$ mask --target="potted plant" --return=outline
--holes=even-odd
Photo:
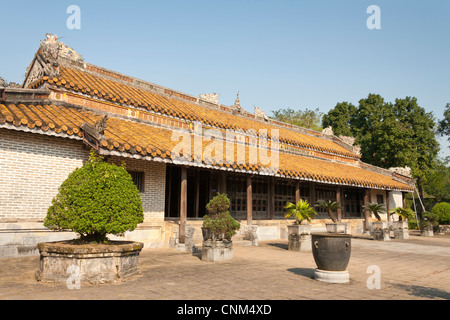
[[[79,238],[67,241],[39,243],[40,259],[39,269],[36,273],[37,280],[59,282],[66,282],[68,277],[67,272],[69,267],[78,267],[80,282],[86,281],[92,283],[112,282],[138,273],[138,256],[143,247],[143,243],[128,241],[112,241],[107,238],[107,234],[118,235],[135,229],[138,223],[143,222],[143,212],[141,199],[138,191],[130,175],[125,169],[124,165],[120,167],[104,162],[102,157],[96,155],[92,150],[89,159],[82,167],[73,171],[60,187],[57,195],[48,210],[44,225],[53,230],[71,230],[79,234]]]
[[[208,215],[204,215],[202,227],[203,240],[202,249],[202,261],[216,261],[231,260],[233,257],[232,236],[235,235],[240,228],[240,224],[235,219],[231,217],[228,211],[230,204],[228,197],[224,194],[218,193],[215,197],[210,200],[206,207]]]
[[[388,222],[381,220],[380,214],[386,213],[386,209],[384,204],[373,203],[369,203],[363,206],[363,209],[369,212],[374,215],[377,220],[378,221],[372,222],[372,229],[371,231],[375,240],[387,241],[390,240],[390,232]]]
[[[439,231],[439,225],[438,221],[439,217],[435,214],[430,212],[423,212],[422,215],[421,225],[422,235],[425,236],[434,236],[434,233]]]
[[[326,223],[326,226],[327,232],[334,233],[348,233],[347,229],[349,224],[340,222],[335,216],[333,212],[334,210],[341,209],[340,203],[335,201],[327,200],[319,200],[316,205],[316,206],[321,207],[321,208],[326,210],[329,216],[332,221],[332,223]]]
[[[289,250],[300,251],[307,251],[311,250],[311,227],[310,223],[314,215],[317,215],[317,212],[309,205],[308,201],[300,199],[298,203],[296,204],[289,202],[286,203],[285,210],[286,208],[285,218],[290,218],[294,217],[295,221],[293,225],[288,225],[288,237],[289,241],[288,248]]]
[[[397,239],[408,239],[409,237],[408,224],[408,220],[412,219],[414,216],[414,211],[413,211],[409,208],[405,209],[401,207],[397,207],[389,212],[389,213],[392,217],[395,213],[397,215],[399,220],[397,221],[393,221],[392,223],[392,227],[394,231],[394,238]]]

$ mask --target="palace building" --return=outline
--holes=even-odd
[[[227,194],[231,201],[230,214],[245,226],[256,226],[259,239],[276,239],[286,237],[286,220],[282,209],[286,203],[306,199],[312,204],[321,199],[339,201],[342,207],[337,213],[342,220],[348,222],[351,233],[364,233],[368,219],[362,209],[364,203],[373,202],[384,203],[388,209],[403,206],[405,193],[414,191],[414,182],[407,172],[398,169],[386,170],[361,162],[358,148],[350,137],[336,137],[329,129],[317,132],[270,119],[257,107],[252,114],[240,106],[239,95],[232,106],[220,104],[216,94],[205,94],[198,97],[105,69],[85,62],[82,56],[48,33],[26,71],[22,87],[0,87],[0,256],[7,256],[34,253],[37,242],[74,238],[73,232],[51,232],[42,226],[47,210],[60,185],[74,169],[81,166],[93,148],[109,162],[120,164],[124,162],[140,192],[146,220],[135,230],[125,234],[125,238],[144,242],[146,247],[158,247],[185,242],[186,230],[190,226],[199,230],[207,201],[218,192]],[[316,207],[319,215],[312,223],[318,231],[329,216]]]

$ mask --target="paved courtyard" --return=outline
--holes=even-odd
[[[332,284],[320,282],[313,279],[315,264],[311,252],[293,252],[287,250],[287,240],[261,241],[258,247],[235,247],[233,261],[214,263],[201,261],[199,254],[182,252],[170,248],[152,249],[144,249],[140,256],[140,268],[141,274],[119,283],[96,285],[84,284],[78,289],[70,289],[64,284],[54,284],[37,282],[33,276],[38,267],[39,256],[0,259],[0,299],[81,299],[85,300],[116,299],[175,300],[301,300],[305,299],[382,300],[450,300],[450,234],[441,236],[429,237],[413,236],[407,240],[394,240],[383,242],[360,238],[352,238],[352,253],[348,269],[350,274],[350,282],[346,284]],[[380,285],[377,289],[375,278],[378,269],[380,277]]]

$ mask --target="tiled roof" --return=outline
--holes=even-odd
[[[275,126],[256,120],[215,109],[204,107],[191,102],[139,88],[124,81],[115,81],[101,75],[76,68],[72,68],[60,65],[59,70],[60,76],[51,78],[46,76],[30,84],[29,88],[37,88],[46,83],[58,88],[119,104],[124,104],[145,109],[190,121],[199,121],[207,125],[225,129],[242,130],[252,130],[267,129],[269,134],[271,129],[278,129],[280,142],[290,144],[304,148],[354,158],[360,158],[360,156],[332,141],[307,134],[301,133],[291,129]]]
[[[279,152],[279,170],[275,174],[283,176],[326,183],[330,183],[382,189],[410,191],[414,189],[410,186],[395,180],[390,176],[371,171],[354,165],[349,165],[297,155]],[[102,119],[102,115],[96,112],[77,107],[61,105],[48,105],[0,104],[0,127],[9,128],[13,127],[20,130],[43,133],[50,132],[76,138],[82,138],[82,124],[87,123],[91,125]],[[123,155],[127,155],[166,161],[173,161],[171,151],[178,142],[171,140],[173,130],[140,121],[132,121],[116,117],[110,117],[107,121],[103,139],[99,142],[100,148],[105,152],[118,152]],[[208,163],[207,159],[197,159],[202,166],[211,166],[224,169],[231,169],[240,170],[257,174],[263,172],[265,168],[259,163],[255,165],[245,164],[239,165],[235,163],[229,164],[223,164],[217,159],[212,159]],[[191,157],[190,161],[196,160]]]

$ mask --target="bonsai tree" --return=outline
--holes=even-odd
[[[52,204],[49,208],[44,222],[45,226],[53,230],[69,229],[79,234],[81,243],[105,243],[108,241],[106,234],[120,235],[127,231],[135,229],[138,223],[143,222],[143,210],[140,195],[130,175],[125,169],[124,164],[120,167],[104,162],[102,157],[98,156],[92,150],[88,161],[80,168],[73,171],[60,187],[57,196],[53,199]]]
[[[403,221],[403,219],[407,220],[413,218],[414,216],[414,210],[413,212],[410,208],[404,209],[401,207],[397,207],[389,212],[390,215],[397,214],[399,217],[399,221]]]
[[[222,235],[227,239],[231,239],[232,236],[235,235],[240,228],[240,224],[230,215],[228,210],[230,205],[230,201],[226,195],[218,193],[217,195],[210,200],[206,207],[208,214],[204,216],[203,221],[203,228],[208,230],[217,235]]]
[[[317,212],[309,205],[308,201],[300,199],[298,203],[296,204],[289,202],[287,202],[285,207],[283,207],[287,210],[285,214],[285,218],[289,218],[293,217],[295,218],[295,222],[296,224],[300,224],[304,221],[306,220],[310,223],[314,215],[317,215]]]
[[[333,210],[336,210],[341,208],[340,203],[335,201],[327,200],[319,200],[316,205],[326,210],[333,223],[337,223],[338,221],[333,213]]]
[[[381,221],[380,213],[386,213],[386,209],[384,205],[385,204],[372,203],[368,203],[368,204],[363,206],[363,209],[368,211],[372,213],[376,218],[379,221]]]
[[[439,230],[439,216],[436,214],[432,212],[423,212],[422,215],[421,225],[422,229],[429,229],[434,231],[432,232],[438,232]]]

